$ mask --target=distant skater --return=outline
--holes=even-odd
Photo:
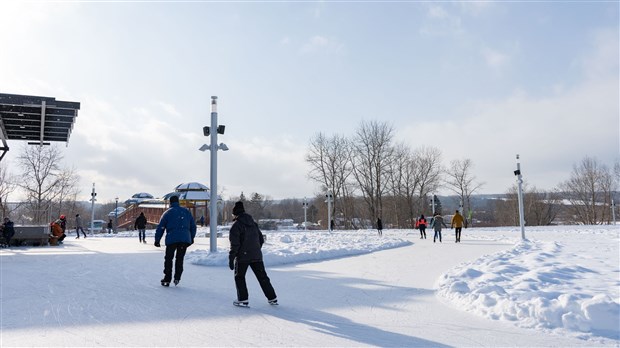
[[[454,227],[455,229],[455,236],[456,238],[455,243],[460,243],[460,240],[462,228],[464,223],[464,219],[462,215],[460,214],[458,210],[456,210],[455,214],[452,219],[451,222],[451,228]]]
[[[427,222],[423,214],[422,214],[416,223],[416,227],[419,229],[420,233],[420,239],[426,239],[426,234],[425,229],[426,231]]]
[[[76,235],[77,235],[76,239],[79,239],[80,237],[80,231],[81,231],[85,239],[87,237],[82,225],[82,221],[80,215],[81,214],[76,214]]]
[[[2,233],[4,240],[5,246],[8,247],[10,246],[11,240],[15,233],[14,227],[14,223],[7,217],[4,217],[4,222],[2,226]]]
[[[434,237],[433,242],[436,242],[437,237],[439,240],[441,244],[442,241],[442,236],[441,232],[442,230],[442,226],[447,228],[446,224],[444,223],[443,218],[439,213],[435,213],[431,226],[434,230]]]
[[[381,218],[378,218],[377,221],[377,227],[378,235],[381,236],[382,236],[382,228],[383,230],[382,222]]]
[[[137,229],[139,233],[139,241],[143,243],[146,243],[145,236],[145,232],[147,221],[147,220],[143,212],[141,212],[134,224],[134,229]]]

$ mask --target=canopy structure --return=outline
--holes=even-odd
[[[52,142],[68,142],[80,106],[79,102],[60,101],[50,97],[33,96],[12,94],[0,94],[0,131],[1,149],[0,161],[9,149],[6,140],[22,140],[34,145],[48,145]]]

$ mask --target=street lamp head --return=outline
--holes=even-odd
[[[210,149],[210,145],[204,144],[198,149],[203,152]]]
[[[218,149],[225,151],[228,151],[229,149],[226,144],[222,143],[220,143],[218,147]]]

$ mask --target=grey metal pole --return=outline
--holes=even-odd
[[[118,197],[116,197],[115,200],[115,220],[114,233],[116,234],[118,231]]]
[[[616,224],[615,207],[615,204],[613,198],[611,200],[611,204],[612,216],[614,227]]]
[[[217,116],[217,96],[211,96],[211,131],[210,154],[211,155],[210,162],[210,187],[211,191],[210,194],[210,252],[217,252],[217,149],[218,151],[217,142],[217,129],[218,125]]]
[[[433,193],[432,198],[432,214],[434,217],[435,213],[435,196]]]
[[[307,230],[307,213],[308,205],[306,197],[305,196],[303,201],[304,217],[304,230]]]
[[[328,191],[326,195],[326,201],[328,204],[328,231],[332,232],[331,219],[331,205],[333,198],[333,197],[332,193]]]
[[[525,240],[525,231],[524,224],[525,226],[524,215],[524,207],[523,196],[522,185],[523,181],[520,169],[519,155],[517,153],[516,157],[517,163],[517,169],[514,174],[517,176],[518,188],[518,193],[519,215],[519,219],[522,239]]]
[[[91,196],[91,227],[90,229],[91,233],[94,233],[94,205],[96,200],[95,183],[93,183],[92,191]]]

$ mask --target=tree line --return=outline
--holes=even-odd
[[[429,215],[432,209],[431,200],[435,197],[435,211],[450,215],[456,208],[462,211],[470,224],[493,226],[513,226],[518,224],[517,185],[507,188],[506,192],[486,200],[477,199],[477,193],[484,184],[473,175],[474,162],[467,158],[454,160],[444,167],[440,149],[431,146],[411,147],[394,139],[394,129],[388,122],[362,121],[351,136],[318,133],[310,139],[305,159],[310,169],[307,177],[318,184],[318,192],[308,200],[307,213],[308,221],[321,222],[322,228],[327,228],[327,215],[331,216],[338,229],[370,228],[379,217],[387,228],[411,228],[416,218],[421,214]],[[57,146],[31,146],[23,145],[12,173],[0,162],[0,208],[5,216],[9,216],[19,224],[46,224],[61,214],[90,216],[90,209],[76,199],[80,192],[79,179],[75,169],[62,166],[63,154]],[[571,224],[595,224],[610,223],[612,219],[612,206],[618,201],[618,185],[620,181],[620,163],[616,160],[612,168],[592,157],[587,156],[574,165],[569,178],[550,190],[541,190],[526,181],[523,186],[526,225]],[[226,223],[232,218],[226,214],[226,205],[237,200],[244,200],[247,211],[258,219],[282,219],[291,218],[296,222],[302,222],[304,218],[301,199],[294,198],[275,201],[265,194],[253,192],[247,196],[243,193],[224,203],[220,220]],[[25,199],[17,204],[7,205],[8,198],[18,187],[25,193]],[[328,214],[325,194],[329,192],[334,197]],[[114,203],[106,203],[100,210],[107,212],[114,209]],[[448,196],[434,196],[440,189],[452,193]]]

